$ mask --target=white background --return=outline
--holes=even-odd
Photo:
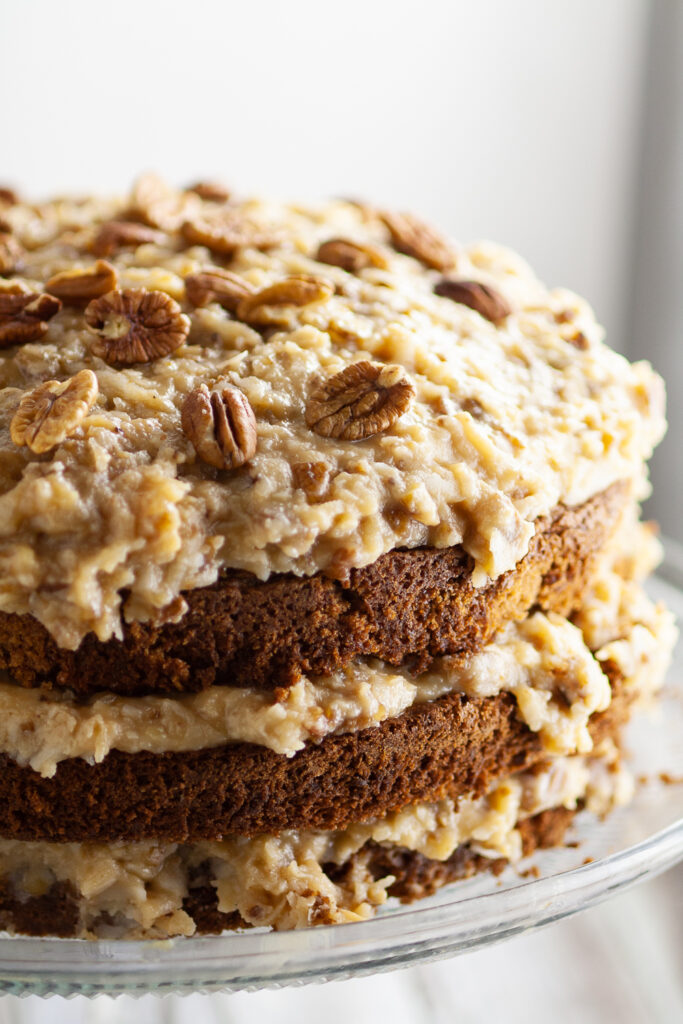
[[[0,6],[2,174],[32,195],[61,190],[124,189],[141,168],[157,168],[179,183],[213,173],[244,191],[260,190],[292,198],[329,195],[357,195],[422,211],[460,238],[493,237],[517,247],[551,283],[567,285],[588,295],[619,344],[624,326],[624,299],[634,221],[640,95],[646,41],[646,4],[640,0],[480,0],[471,3],[442,0],[296,0],[268,2],[122,0],[102,6],[89,0],[5,2]]]
[[[292,199],[336,195],[364,197],[421,212],[464,241],[488,236],[519,249],[549,284],[569,286],[590,299],[614,346],[632,357],[648,356],[669,381],[672,431],[654,460],[655,499],[648,512],[683,542],[680,439],[683,435],[683,347],[680,343],[683,310],[683,62],[683,4],[676,0],[243,0],[122,0],[102,6],[89,0],[0,0],[0,177],[34,196],[56,191],[124,189],[141,169],[158,169],[179,185],[203,176],[217,176],[243,192],[260,191]]]
[[[675,0],[341,0],[133,2],[98,4],[88,0],[0,0],[0,178],[33,196],[59,191],[124,189],[141,169],[158,169],[179,184],[210,175],[238,188],[297,198],[328,195],[361,196],[421,212],[462,240],[489,236],[518,248],[550,284],[564,284],[586,295],[607,327],[611,344],[633,355],[648,355],[670,378],[672,432],[656,463],[657,513],[669,532],[679,531],[683,495],[680,470],[683,289],[683,217],[680,59],[674,76],[674,47],[683,43],[683,6]],[[154,1004],[94,1003],[88,1011],[92,1020],[309,1020],[414,1020],[607,1021],[674,1021],[683,1003],[671,951],[683,948],[679,881],[660,882],[581,919],[489,952],[386,978],[288,993]],[[84,1004],[1,1001],[0,1020],[84,1020]],[[642,942],[649,946],[652,975],[642,972]]]
[[[0,177],[34,196],[56,191],[125,189],[141,169],[158,169],[178,184],[213,174],[244,192],[252,190],[294,199],[332,195],[365,197],[424,213],[463,241],[489,236],[519,249],[549,284],[569,286],[591,300],[613,346],[633,357],[648,356],[669,380],[672,430],[653,463],[656,497],[648,512],[683,542],[680,439],[683,435],[683,347],[680,343],[683,299],[683,59],[683,4],[678,0],[249,0],[123,0],[105,5],[86,0],[0,0]]]

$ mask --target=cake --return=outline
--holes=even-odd
[[[624,726],[661,685],[676,633],[671,615],[642,590],[660,552],[653,527],[640,521],[639,505],[648,492],[646,461],[665,430],[662,383],[646,362],[632,364],[608,348],[588,304],[567,290],[548,290],[517,255],[491,242],[459,247],[414,216],[347,200],[304,206],[237,197],[207,181],[179,190],[145,174],[127,196],[24,202],[7,189],[0,198],[0,927],[14,932],[87,938],[160,938],[259,926],[280,929],[363,920],[391,897],[410,902],[477,871],[499,872],[538,848],[562,844],[576,813],[603,815],[629,798],[632,787],[621,753]]]

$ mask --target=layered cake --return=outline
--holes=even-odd
[[[147,174],[126,197],[25,203],[7,189],[0,197],[0,927],[36,935],[155,938],[254,926],[280,929],[361,920],[392,896],[408,902],[480,870],[498,871],[539,847],[561,844],[576,812],[604,814],[631,794],[620,752],[623,726],[660,686],[675,636],[671,615],[646,597],[641,584],[659,556],[654,531],[639,521],[639,503],[648,492],[645,462],[665,429],[662,384],[647,363],[631,364],[607,347],[589,306],[567,290],[548,290],[517,255],[492,243],[458,246],[413,216],[345,200],[307,207],[238,197],[206,181],[180,191]]]

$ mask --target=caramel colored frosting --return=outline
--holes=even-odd
[[[548,290],[517,255],[488,242],[459,247],[425,237],[413,224],[346,201],[310,207],[255,200],[217,202],[147,181],[128,198],[16,204],[2,214],[23,254],[0,284],[0,296],[23,289],[40,295],[50,286],[64,303],[59,312],[45,302],[44,331],[31,320],[31,340],[12,344],[0,352],[0,610],[33,614],[64,647],[75,648],[89,630],[102,640],[121,635],[122,620],[163,621],[183,615],[182,591],[212,583],[224,567],[248,570],[263,580],[275,572],[343,574],[396,547],[461,545],[474,558],[476,585],[511,568],[525,555],[536,519],[560,503],[577,505],[618,479],[641,480],[643,463],[664,431],[662,383],[646,362],[632,365],[602,344],[603,333],[586,303],[565,290]],[[223,469],[213,439],[202,434],[197,399],[184,429],[180,414],[188,395],[202,384],[227,394],[234,409],[238,388],[255,414],[256,444],[250,419]],[[54,412],[40,453],[24,442],[31,432],[9,429],[21,401],[48,380],[63,382],[89,370],[87,400],[62,421]],[[363,360],[378,368],[372,381],[391,382],[392,394],[347,437],[329,402],[328,381]],[[96,255],[105,254],[120,290],[154,292],[154,300],[96,298],[92,309],[74,299],[71,271],[83,270],[91,293],[111,284],[111,270],[94,268]],[[120,346],[121,315],[137,310],[167,318],[152,342]],[[232,275],[228,297],[190,288],[185,279],[216,266]],[[101,228],[113,218],[126,220],[128,228]],[[223,235],[205,224],[223,217]]]
[[[520,717],[539,737],[548,754],[563,755],[589,752],[593,745],[588,727],[591,715],[608,707],[612,690],[602,666],[607,660],[616,666],[634,696],[652,694],[663,681],[676,637],[672,614],[649,600],[636,580],[622,576],[606,561],[574,622],[553,613],[534,612],[521,622],[507,624],[490,644],[464,661],[445,657],[437,660],[428,672],[418,677],[377,660],[362,660],[326,677],[303,678],[277,698],[263,689],[214,686],[200,693],[179,697],[125,697],[104,693],[80,704],[67,695],[24,689],[7,681],[0,684],[0,751],[50,778],[61,760],[77,757],[100,763],[112,748],[130,753],[149,751],[156,753],[203,749],[238,742],[254,743],[288,756],[331,734],[369,728],[400,714],[414,704],[435,700],[450,692],[462,692],[473,698],[488,697],[506,691],[514,695]],[[649,534],[628,534],[638,539],[642,557]]]

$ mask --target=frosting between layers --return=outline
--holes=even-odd
[[[453,691],[477,698],[508,691],[514,695],[521,718],[540,738],[545,749],[552,754],[586,753],[593,747],[588,727],[591,715],[608,707],[612,693],[601,664],[611,660],[620,670],[627,686],[636,694],[654,693],[663,680],[677,634],[671,614],[662,606],[652,604],[636,581],[623,579],[614,569],[604,567],[573,624],[557,614],[536,612],[520,623],[509,623],[488,646],[462,663],[447,657],[438,660],[429,672],[418,677],[378,661],[357,662],[330,676],[302,680],[282,692],[280,701],[261,689],[215,686],[197,694],[177,698],[145,697],[133,698],[104,694],[80,705],[66,695],[24,689],[11,683],[0,683],[0,751],[45,776],[52,777],[60,760],[76,756],[98,763],[114,748],[128,753],[196,750],[236,742],[256,743],[288,756],[330,734],[367,728],[400,714],[413,704],[434,700]]]
[[[445,861],[464,842],[483,856],[517,861],[521,855],[521,837],[515,826],[521,819],[552,807],[575,808],[580,799],[598,815],[631,798],[630,776],[619,766],[617,752],[610,740],[590,760],[580,756],[551,759],[542,771],[520,774],[499,782],[485,798],[461,800],[457,809],[450,800],[413,805],[381,820],[351,826],[340,832],[285,831],[271,835],[183,845],[146,842],[127,844],[55,843],[0,840],[0,863],[18,898],[45,895],[56,881],[70,881],[79,901],[82,937],[153,938],[193,934],[196,925],[182,907],[192,877],[204,876],[216,889],[220,912],[238,911],[246,922],[284,930],[322,923],[340,923],[368,918],[386,899],[392,876],[375,881],[359,862],[341,883],[334,883],[324,871],[325,863],[343,864],[369,841],[400,846]]]
[[[313,573],[321,569],[340,576],[396,547],[461,545],[474,558],[477,585],[513,567],[526,553],[536,519],[560,503],[577,505],[618,479],[642,481],[642,464],[664,431],[662,383],[645,362],[632,365],[602,344],[602,332],[586,303],[564,290],[547,291],[518,256],[487,242],[459,249],[453,273],[490,284],[503,294],[514,310],[498,328],[470,308],[433,294],[438,273],[392,250],[382,221],[351,204],[336,202],[315,209],[252,201],[240,207],[246,215],[281,232],[284,241],[267,252],[243,248],[230,260],[230,269],[258,288],[297,272],[330,278],[337,290],[329,300],[300,308],[286,307],[283,328],[267,339],[214,304],[196,311],[185,303],[184,277],[216,261],[202,246],[185,247],[177,235],[113,255],[121,286],[163,290],[181,302],[193,321],[189,342],[172,356],[118,370],[95,358],[81,311],[66,307],[52,319],[42,340],[0,354],[0,610],[34,614],[63,646],[74,649],[90,629],[102,640],[121,635],[122,619],[142,621],[182,614],[181,591],[213,583],[222,567],[246,569],[264,579],[274,572]],[[403,365],[414,382],[417,394],[409,410],[388,429],[358,443],[321,438],[305,425],[304,403],[317,381],[362,358]],[[59,202],[36,208],[18,205],[4,213],[28,249],[21,281],[38,290],[53,273],[92,262],[85,254],[101,220],[124,212],[128,202]],[[248,465],[232,473],[219,472],[198,460],[180,425],[180,408],[189,389],[221,378],[241,388],[256,411],[258,450]],[[8,425],[23,393],[49,378],[65,379],[86,366],[98,375],[99,399],[74,436],[39,458],[9,442]],[[386,248],[387,268],[350,273],[314,261],[319,243],[337,235]],[[298,486],[291,466],[317,462],[324,484],[313,494]],[[579,331],[587,347],[571,343]]]

